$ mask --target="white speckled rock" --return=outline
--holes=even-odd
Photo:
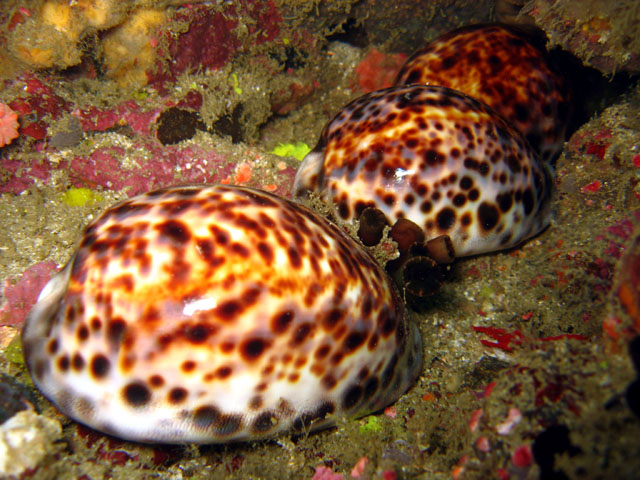
[[[28,470],[33,469],[49,455],[56,451],[54,444],[62,437],[62,428],[58,420],[40,415],[30,409],[19,412],[0,425],[0,475],[4,478],[11,476],[10,478],[17,478]]]
[[[75,257],[47,284],[27,319],[22,335],[26,361],[36,386],[67,415],[94,428],[127,439],[148,442],[221,442],[263,438],[287,431],[305,431],[331,425],[335,415],[362,415],[385,407],[406,391],[420,372],[422,351],[419,334],[381,268],[344,233],[304,207],[261,191],[233,186],[189,186],[159,190],[127,200],[109,209],[88,226]]]

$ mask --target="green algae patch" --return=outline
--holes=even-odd
[[[103,197],[98,193],[88,188],[80,187],[82,188],[71,188],[64,193],[61,197],[62,201],[69,206],[75,207],[79,207],[95,203],[96,202],[102,201]]]
[[[292,156],[301,161],[311,150],[307,144],[302,142],[296,142],[295,144],[291,143],[281,143],[273,149],[272,153],[276,155],[284,157],[288,156]]]
[[[24,365],[24,360],[22,351],[21,340],[21,335],[16,335],[12,340],[7,346],[3,353],[6,359],[12,363],[19,366]]]
[[[364,423],[359,428],[361,434],[367,434],[379,432],[382,428],[379,418],[376,416],[369,416],[364,419]]]

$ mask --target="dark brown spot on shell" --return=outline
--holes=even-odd
[[[314,354],[314,356],[317,360],[321,360],[325,358],[329,353],[331,349],[331,347],[330,346],[325,344],[318,347]]]
[[[295,346],[302,344],[313,331],[315,327],[309,323],[303,323],[296,327],[291,337],[290,345]]]
[[[288,247],[287,252],[291,266],[296,269],[298,269],[302,266],[302,262],[299,251],[294,247]]]
[[[111,365],[109,359],[105,356],[101,354],[93,355],[92,361],[91,359],[90,369],[94,377],[98,379],[104,378],[108,374]]]
[[[293,428],[298,431],[309,428],[313,423],[322,420],[327,416],[335,412],[335,405],[331,402],[324,402],[315,409],[310,411],[304,412],[293,420]]]
[[[107,336],[113,348],[117,349],[119,346],[125,333],[127,324],[122,318],[117,317],[108,322],[107,327]]]
[[[78,352],[76,352],[73,356],[71,362],[72,367],[76,372],[80,372],[84,367],[85,365],[85,361],[82,355]]]
[[[196,367],[196,362],[189,360],[185,361],[181,364],[181,370],[186,373],[189,373],[193,371]]]
[[[276,426],[278,422],[277,419],[277,415],[270,411],[265,411],[257,416],[253,422],[251,428],[254,433],[263,433],[267,432]]]
[[[473,181],[470,177],[466,176],[462,177],[459,183],[461,189],[465,190],[469,190],[473,185]]]
[[[511,154],[506,157],[506,162],[511,172],[515,174],[521,172],[522,168],[520,163],[518,159],[512,154]]]
[[[425,151],[424,158],[425,162],[430,166],[435,166],[440,165],[444,163],[446,159],[445,155],[441,151],[430,149]]]
[[[76,315],[76,311],[73,305],[70,305],[66,307],[65,319],[67,323],[71,324],[75,321]]]
[[[497,196],[497,200],[500,211],[504,213],[509,211],[510,210],[513,203],[513,200],[512,195],[510,192],[507,192],[500,194]]]
[[[101,329],[102,327],[102,321],[96,316],[95,316],[91,318],[90,322],[90,326],[93,331],[97,331]]]
[[[120,364],[120,368],[126,373],[130,372],[131,370],[134,366],[136,362],[136,360],[135,355],[131,354],[126,354],[121,360]]]
[[[334,308],[327,313],[322,319],[322,324],[325,329],[329,331],[331,330],[346,317],[346,313],[343,309]]]
[[[217,369],[215,373],[217,377],[221,379],[225,379],[229,377],[232,373],[232,368],[227,366],[222,366]]]
[[[350,209],[348,204],[346,201],[342,200],[342,201],[338,202],[338,212],[341,218],[346,219],[350,218]]]
[[[522,199],[525,215],[530,215],[533,210],[535,202],[533,193],[531,188],[528,188],[524,191]]]
[[[343,351],[348,354],[358,349],[365,341],[367,336],[366,332],[356,331],[352,332],[346,336],[343,342]]]
[[[452,202],[456,207],[461,207],[465,204],[467,199],[465,194],[459,193],[453,197]]]
[[[258,251],[261,256],[267,265],[271,265],[274,258],[274,254],[273,249],[268,243],[264,242],[259,242],[257,246]]]
[[[223,321],[228,322],[233,320],[242,311],[242,307],[238,301],[234,300],[229,300],[221,304],[212,311]]]
[[[481,228],[485,231],[489,231],[493,229],[497,224],[500,218],[500,214],[495,206],[491,205],[486,202],[482,202],[478,208],[478,218]]]
[[[185,338],[191,343],[196,344],[201,344],[207,341],[210,336],[215,334],[217,330],[216,326],[214,325],[203,323],[199,323],[194,325],[187,325],[184,329],[183,333]]]
[[[198,239],[196,242],[196,250],[199,254],[206,262],[210,263],[214,262],[214,250],[215,252],[214,243],[209,239]]]
[[[362,319],[366,320],[370,318],[372,312],[373,306],[373,300],[371,296],[366,296],[363,301],[362,304],[361,311],[361,315]]]
[[[220,228],[215,225],[210,225],[209,229],[212,233],[217,243],[222,246],[226,246],[230,240],[230,236],[227,231]]]
[[[246,246],[236,242],[234,242],[229,247],[231,251],[243,258],[249,258],[249,257],[251,253],[249,249]]]
[[[181,248],[191,239],[191,233],[189,227],[183,222],[171,219],[157,225],[155,228],[159,232],[161,241],[165,241],[173,246]]]
[[[63,372],[65,372],[69,369],[70,365],[70,361],[68,355],[64,354],[58,358],[58,362],[57,362],[59,370]]]
[[[198,408],[194,411],[193,416],[194,423],[198,428],[207,429],[215,422],[219,419],[220,415],[220,411],[216,407],[210,406],[203,406]]]
[[[253,338],[245,341],[241,344],[240,349],[242,355],[245,360],[249,362],[252,362],[258,359],[270,345],[272,343],[266,339],[260,338]]]
[[[125,291],[129,293],[133,291],[135,283],[132,274],[123,274],[114,279],[113,284],[113,288],[121,288]]]
[[[457,63],[455,57],[451,55],[446,57],[442,59],[441,64],[442,69],[447,70],[451,68]]]
[[[182,403],[186,399],[188,394],[187,390],[181,387],[175,387],[169,391],[168,397],[168,401],[173,404],[177,404]]]
[[[59,345],[59,343],[57,338],[52,338],[49,342],[47,346],[47,352],[51,355],[56,355],[54,354],[58,351]]]
[[[378,318],[378,324],[381,330],[382,336],[386,338],[390,335],[395,331],[397,320],[391,313],[388,307],[384,306],[381,310],[380,314]]]
[[[322,385],[329,391],[333,389],[336,385],[337,381],[333,374],[329,373],[328,372],[321,380]]]
[[[78,328],[76,334],[77,337],[80,342],[86,341],[89,336],[89,329],[86,324],[81,324]]]
[[[288,310],[277,314],[272,318],[271,323],[271,330],[277,334],[281,334],[285,332],[288,328],[295,316],[294,311]]]
[[[447,231],[454,225],[456,217],[455,212],[452,208],[445,207],[437,214],[436,218],[436,222],[439,229],[443,232]]]
[[[372,377],[365,383],[364,392],[364,398],[370,398],[374,395],[377,390],[379,386],[379,382],[377,378],[376,377]]]
[[[262,407],[263,403],[263,399],[261,395],[255,395],[250,399],[249,404],[249,408],[253,410],[258,410]]]
[[[148,403],[151,399],[151,393],[147,387],[143,383],[137,382],[128,384],[126,387],[124,387],[122,392],[124,400],[130,405],[134,407],[139,407],[144,405]]]
[[[363,387],[357,384],[348,388],[345,393],[343,397],[342,403],[344,410],[349,410],[353,408],[361,401],[363,393]]]

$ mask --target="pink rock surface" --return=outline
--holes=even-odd
[[[27,314],[35,302],[41,290],[51,277],[58,267],[54,261],[45,261],[29,267],[21,276],[8,278],[2,287],[2,305],[0,308],[0,326],[9,325],[14,325],[18,326],[22,324]]]

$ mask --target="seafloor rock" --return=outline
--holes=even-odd
[[[53,444],[62,436],[62,427],[57,420],[38,414],[32,410],[26,410],[18,413],[0,426],[0,475],[19,475],[29,469],[33,469],[49,454],[55,451]]]
[[[548,34],[551,46],[558,46],[574,54],[586,64],[595,67],[605,74],[611,74],[621,71],[636,73],[640,71],[640,5],[637,0],[623,0],[616,2],[605,0],[533,0],[528,2],[517,19],[524,19],[527,24],[531,19]]]

